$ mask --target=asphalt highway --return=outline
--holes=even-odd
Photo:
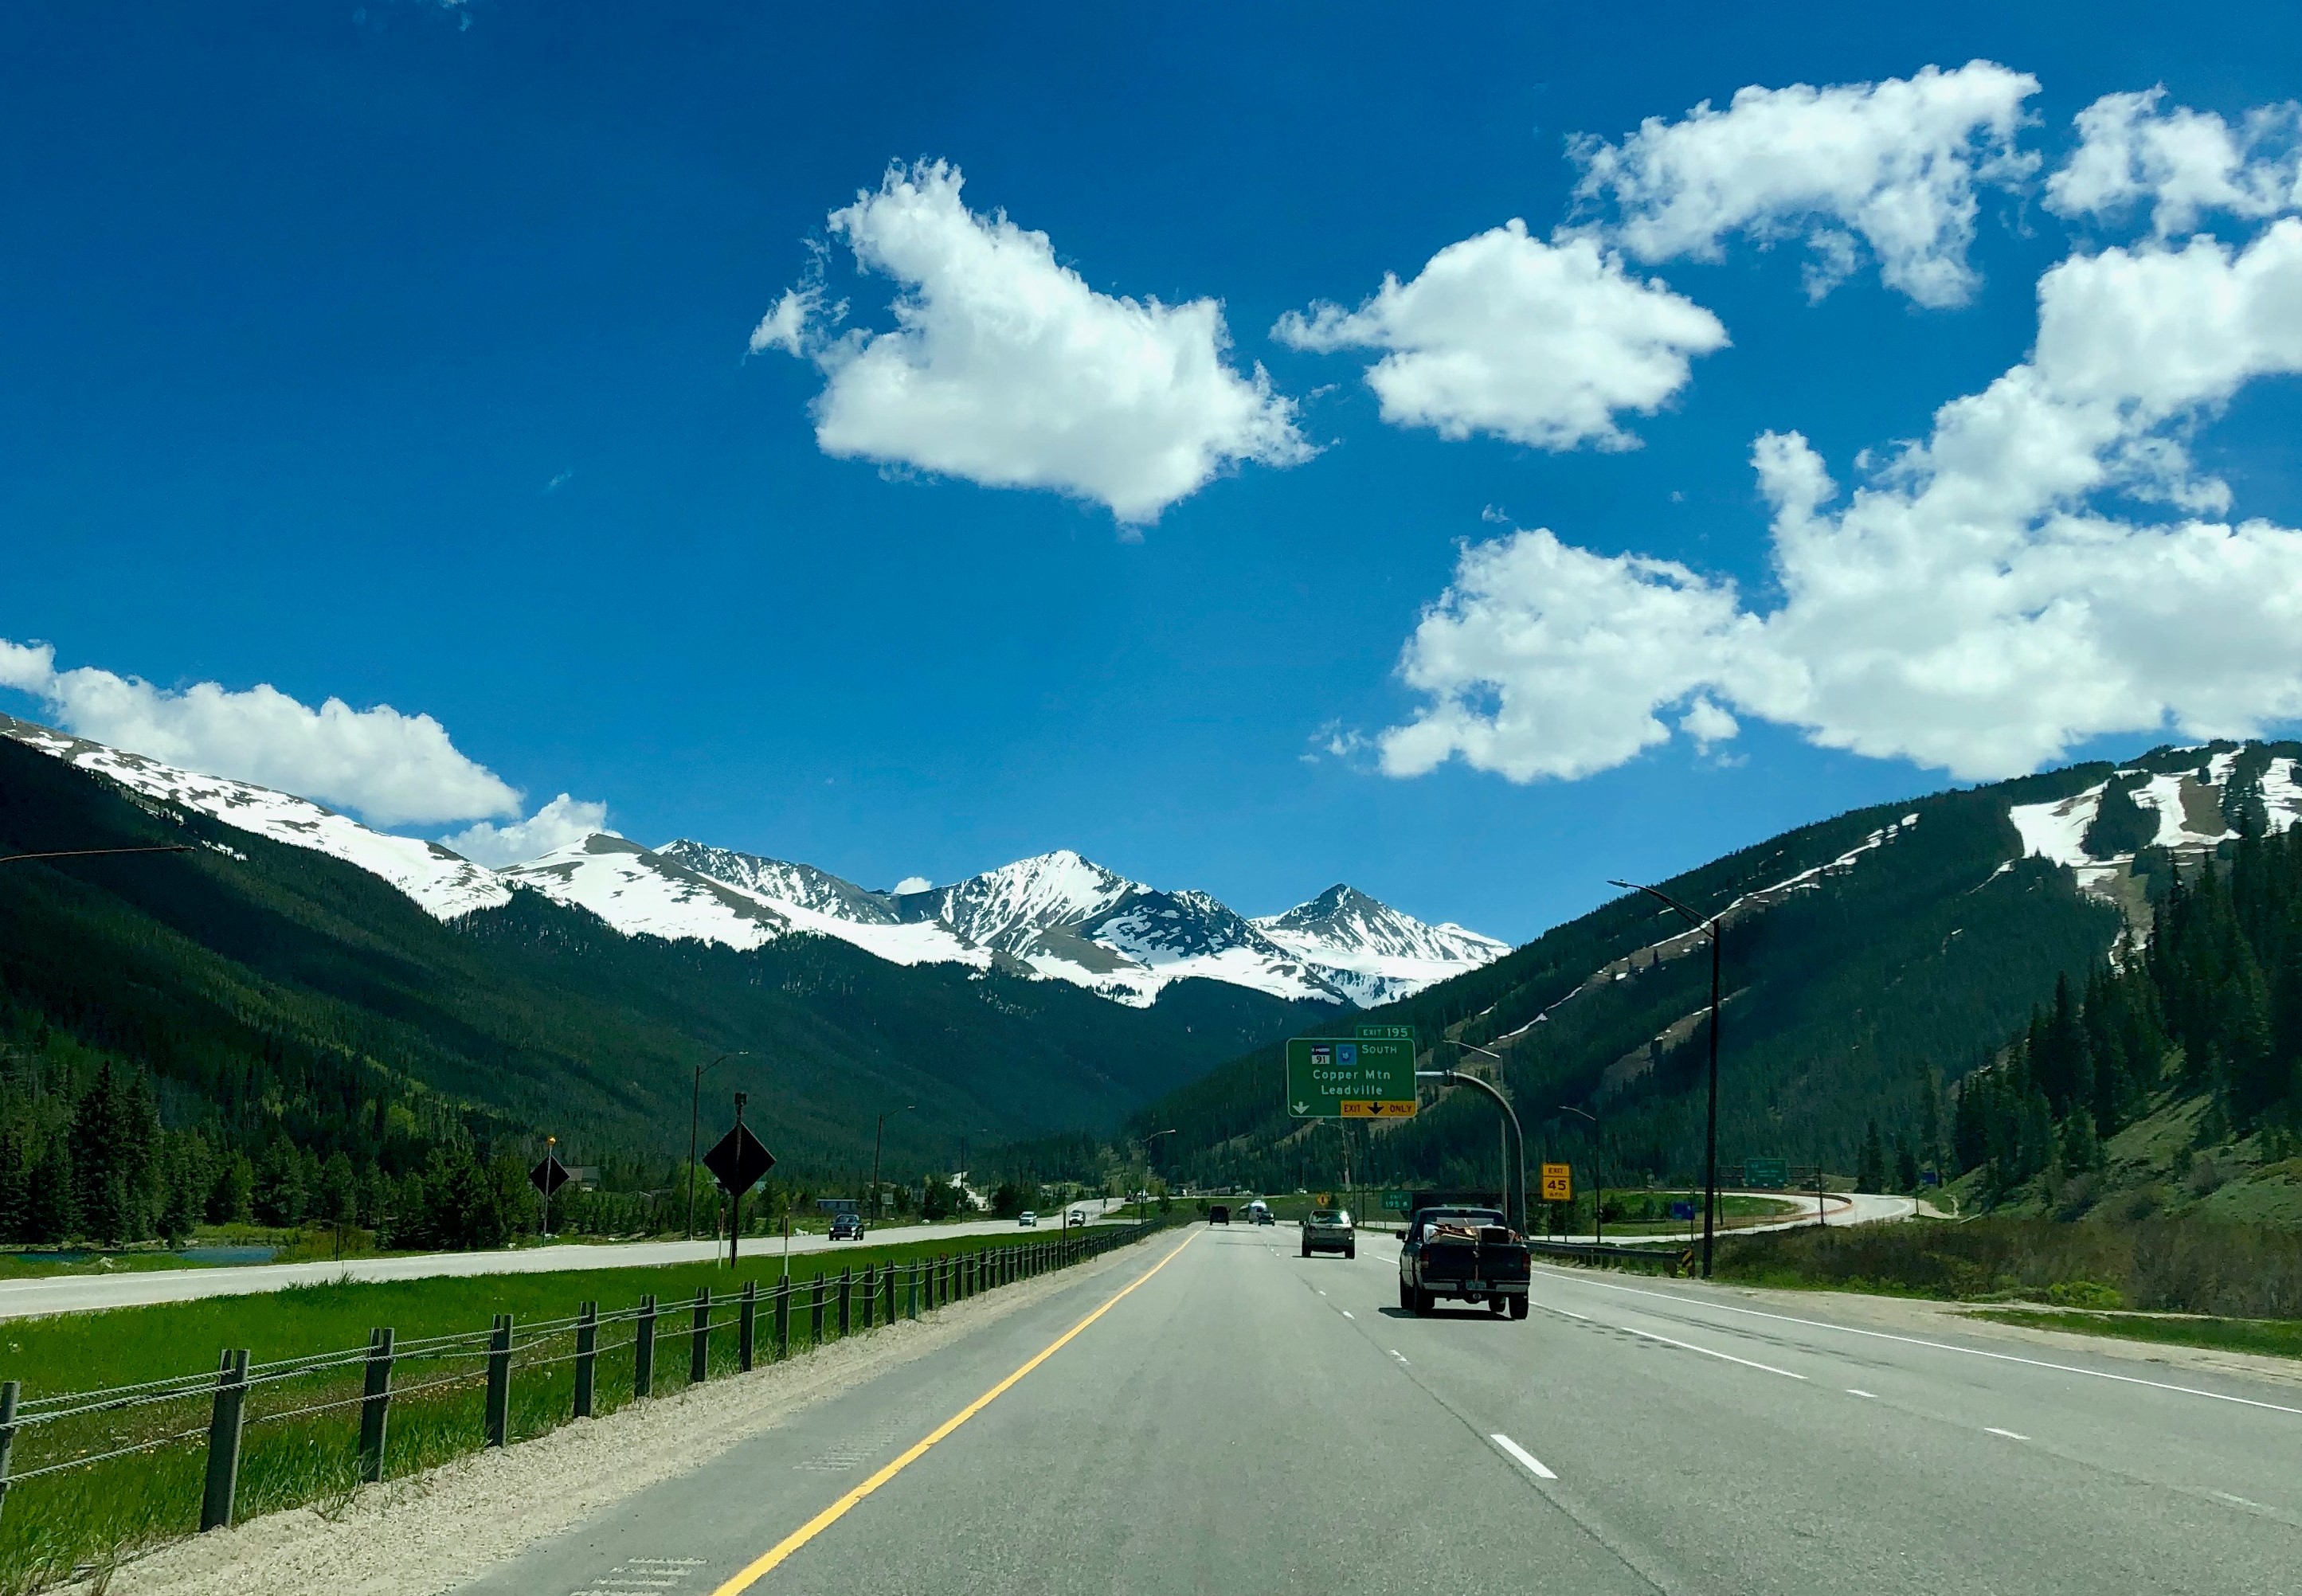
[[[1357,1259],[1298,1257],[1292,1230],[1197,1226],[1148,1241],[1113,1267],[767,1431],[698,1472],[638,1493],[466,1588],[479,1596],[905,1592],[2269,1592],[2302,1586],[2302,1394],[2280,1384],[2079,1353],[2013,1353],[2004,1340],[1865,1332],[1823,1296],[1792,1314],[1698,1284],[1544,1269],[1527,1322],[1464,1309],[1418,1320],[1396,1308],[1395,1247],[1363,1237]]]
[[[294,1285],[340,1280],[377,1281],[651,1266],[700,1261],[725,1256],[725,1239],[565,1245],[490,1251],[420,1254],[318,1262],[151,1270],[101,1275],[60,1275],[0,1281],[0,1320],[147,1304],[274,1291]],[[989,1219],[929,1225],[885,1226],[870,1231],[870,1241],[892,1244],[1017,1232],[1016,1221]],[[793,1256],[835,1249],[853,1243],[834,1243],[822,1234],[802,1234],[791,1239]],[[781,1256],[781,1238],[745,1238],[741,1244],[744,1256]],[[1097,1220],[1112,1204],[1102,1198],[1074,1203]],[[1059,1235],[1065,1209],[1041,1215],[1042,1229]]]

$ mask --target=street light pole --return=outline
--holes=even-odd
[[[1612,879],[1608,884],[1651,895],[1709,936],[1711,952],[1704,1220],[1701,1268],[1704,1279],[1711,1278],[1718,1202],[1718,1065],[1720,1023],[1721,926],[1718,916],[1701,917],[1653,886]]]
[[[703,1076],[728,1058],[749,1055],[748,1049],[722,1054],[707,1064],[698,1066],[694,1072],[692,1099],[690,1154],[687,1169],[686,1214],[685,1239],[692,1241],[694,1232],[695,1173],[697,1163],[700,1121],[700,1088]]]
[[[1457,1070],[1416,1071],[1416,1079],[1428,1079],[1474,1087],[1491,1097],[1501,1110],[1510,1132],[1516,1155],[1516,1214],[1512,1213],[1514,1189],[1507,1170],[1504,1193],[1505,1218],[1511,1227],[1525,1235],[1526,1209],[1523,1132],[1514,1109],[1499,1088],[1479,1078]]]
[[[1458,1074],[1452,1078],[1481,1087],[1503,1107],[1511,1138],[1516,1138],[1516,1156],[1513,1159],[1509,1145],[1504,1147],[1505,1168],[1504,1193],[1508,1219],[1511,1191],[1517,1191],[1519,1226],[1524,1232],[1529,1221],[1525,1192],[1524,1142],[1516,1113],[1500,1090],[1475,1077]],[[1500,1066],[1507,1062],[1503,1055],[1485,1047],[1457,1040],[1458,1049],[1477,1053],[1495,1062]],[[1418,1079],[1425,1072],[1417,1071]]]
[[[1575,1114],[1587,1120],[1593,1124],[1593,1168],[1594,1243],[1603,1245],[1603,1130],[1598,1116],[1583,1109],[1562,1104],[1558,1105],[1560,1111]]]

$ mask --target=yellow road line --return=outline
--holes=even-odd
[[[1175,1258],[1200,1232],[1194,1231],[1182,1243],[1038,1353],[898,1457],[714,1590],[710,1596],[739,1596],[1040,1365]]]

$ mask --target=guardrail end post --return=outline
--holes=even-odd
[[[233,1517],[243,1425],[249,1354],[247,1349],[227,1350],[223,1353],[213,1405],[200,1525],[201,1533],[230,1526]]]
[[[654,1360],[655,1323],[658,1305],[655,1294],[650,1293],[643,1296],[635,1324],[634,1394],[635,1399],[651,1397]]]

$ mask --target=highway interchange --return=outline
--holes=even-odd
[[[697,1472],[642,1491],[466,1587],[476,1596],[916,1592],[2291,1592],[2302,1583],[2302,1386],[1959,1332],[1884,1331],[1830,1296],[1761,1300],[1696,1284],[1543,1268],[1527,1323],[1467,1310],[1416,1320],[1396,1308],[1394,1244],[1363,1235],[1357,1259],[1298,1257],[1291,1229],[1195,1226],[1170,1232],[961,1341],[795,1415]]]

